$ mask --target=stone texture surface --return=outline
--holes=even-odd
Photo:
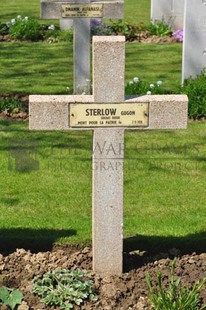
[[[59,95],[55,96],[51,95],[31,95],[29,98],[29,125],[31,130],[69,130],[69,103],[90,103],[95,102],[93,95],[74,95],[70,96],[66,95]],[[187,121],[188,99],[186,95],[153,95],[155,96],[127,97],[125,102],[149,102],[149,125],[146,129],[187,129]],[[103,102],[104,96],[106,101],[111,103],[109,96],[109,91],[106,92],[102,91],[102,97],[99,97],[99,101]],[[134,127],[129,129],[141,130],[141,128]],[[115,103],[123,102],[119,96],[119,100]],[[104,130],[102,127],[98,130]],[[115,127],[111,130],[115,131]],[[111,83],[107,85],[113,85]],[[73,127],[72,130],[76,130]]]
[[[100,274],[121,274],[123,266],[122,258],[123,252],[123,179],[124,137],[124,129],[118,128],[111,129],[101,128],[94,129],[93,148],[93,269]],[[94,37],[93,42],[93,91],[94,101],[104,103],[108,102],[115,103],[124,101],[124,87],[125,65],[125,38],[121,36],[112,36],[110,37]]]
[[[183,28],[184,10],[184,8],[185,0],[151,0],[151,19],[154,23],[157,20],[161,21],[163,20],[168,23],[172,27],[173,31],[178,29]]]
[[[184,80],[191,76],[194,77],[200,73],[202,69],[206,67],[206,47],[205,43],[206,39],[206,25],[205,21],[206,11],[206,2],[202,0],[185,0],[185,9],[184,30],[183,53],[182,78],[182,84]]]
[[[188,97],[185,95],[151,95],[149,96],[134,97],[131,99],[127,98],[126,102],[149,102],[149,125],[146,129],[187,129],[188,111]],[[137,129],[139,128],[134,128]]]
[[[29,95],[29,128],[32,130],[69,130],[69,103],[73,103],[80,102],[78,103],[87,102],[93,102],[93,96],[77,95],[56,95],[58,96],[50,95]]]
[[[73,20],[71,19],[60,19],[59,24],[60,24],[60,28],[61,30],[65,30],[72,29],[73,27]]]
[[[94,62],[93,71],[93,93],[95,102],[124,102],[124,89],[125,67],[125,37],[121,36],[106,36],[98,37],[98,36],[93,38],[93,64]]]
[[[73,86],[74,84],[74,94],[77,94],[90,93],[90,43],[91,39],[90,28],[90,19],[84,18],[79,19],[78,17],[78,19],[74,19],[74,42],[73,46],[74,62],[74,72],[73,70],[74,81]],[[85,2],[86,3],[89,1]]]
[[[114,128],[116,129],[94,129],[93,150],[93,239],[93,268],[96,273],[104,275],[122,274],[123,262],[122,258],[123,252],[123,170],[124,148],[124,131],[121,129]]]

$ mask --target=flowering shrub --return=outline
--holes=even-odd
[[[176,30],[176,31],[172,33],[172,35],[177,41],[182,42],[183,42],[183,29],[180,29]]]
[[[18,15],[16,19],[12,19],[11,22],[7,23],[7,27],[9,28],[9,35],[15,39],[24,40],[29,40],[36,41],[43,38],[42,30],[42,26],[41,25],[36,19],[28,18],[27,16],[23,18],[19,15]]]
[[[195,119],[199,119],[206,118],[206,69],[203,69],[201,73],[195,78],[190,77],[185,81],[183,86],[179,89],[179,92],[187,95],[188,97],[188,113],[189,117]]]
[[[137,77],[134,77],[133,80],[129,81],[126,85],[125,90],[126,95],[140,95],[138,96],[145,95],[158,94],[162,94],[163,92],[161,88],[162,84],[163,84],[162,81],[158,81],[154,84],[152,83],[148,83],[145,81],[141,80]]]

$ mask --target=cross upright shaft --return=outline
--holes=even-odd
[[[124,149],[124,128],[97,128],[94,130],[93,143],[93,237],[93,268],[97,273],[104,274],[122,274],[123,232],[123,171]],[[94,66],[93,71],[93,83],[94,87],[93,91],[94,101],[99,102],[100,108],[102,103],[113,103],[113,107],[116,103],[124,102],[124,88],[125,66],[125,37],[109,37],[94,37],[93,42],[94,46],[93,55]]]
[[[74,56],[73,81],[74,94],[90,93],[90,51],[91,34],[90,25],[90,18],[93,18],[91,13],[91,17],[78,17],[78,15],[73,18],[74,36],[73,52]],[[73,17],[63,17],[63,6],[72,5],[86,5],[90,4],[101,5],[102,9],[101,18],[122,18],[124,13],[124,0],[101,1],[87,0],[60,0],[62,1],[54,0],[41,0],[41,18],[46,19],[70,19]]]

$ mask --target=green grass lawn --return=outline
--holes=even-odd
[[[92,169],[91,168],[92,132],[71,131],[67,132],[29,132],[27,122],[18,122],[0,121],[0,208],[0,247],[11,245],[18,247],[44,243],[65,242],[84,244],[91,244]],[[124,200],[124,235],[128,244],[136,249],[153,249],[160,246],[187,248],[191,251],[204,249],[206,225],[205,208],[205,186],[206,168],[205,164],[206,148],[206,122],[190,122],[187,131],[127,131],[125,135]],[[67,87],[72,88],[72,43],[47,44],[42,42],[34,43],[10,43],[0,42],[0,94],[26,93],[31,94],[54,94],[67,93]],[[126,48],[126,82],[136,76],[152,83],[163,80],[165,90],[173,91],[180,85],[182,44],[149,44],[127,43]],[[27,2],[24,0],[12,1],[1,3],[0,22],[6,22],[18,14],[39,17],[39,0]],[[125,0],[125,19],[131,22],[149,22],[150,0]]]
[[[52,94],[68,93],[67,87],[72,88],[72,77],[73,73],[72,56],[72,43],[67,43],[49,44],[38,42],[36,43],[8,43],[1,43],[0,56],[1,60],[0,65],[0,77],[1,81],[0,88],[0,93]],[[153,83],[159,80],[163,81],[165,89],[173,90],[180,85],[181,77],[181,56],[182,44],[138,44],[130,43],[126,45],[126,75],[125,80],[128,81],[136,76],[149,82]]]
[[[22,42],[6,43],[1,41],[0,58],[0,93],[7,94],[7,93],[48,94],[63,94],[68,93],[68,87],[72,91],[73,77],[73,66],[72,43],[62,43],[50,44],[43,42],[26,43]],[[126,74],[125,78],[126,82],[136,76],[149,82],[153,83],[159,80],[163,81],[165,90],[173,91],[180,85],[181,79],[182,44],[145,44],[131,43],[126,45]],[[39,7],[39,1],[31,1],[29,7],[24,0],[11,1],[7,4],[4,3],[0,14],[0,21],[7,21],[17,16],[18,14],[38,17]],[[139,1],[132,0],[127,0],[125,3],[125,19],[137,23],[143,21],[149,23],[150,5],[150,0]]]
[[[30,43],[22,43],[1,43],[0,56],[1,59],[0,64],[0,77],[1,81],[0,88],[0,93],[22,93],[33,94],[37,93],[42,94],[48,94],[52,93],[55,94],[68,92],[67,87],[72,88],[73,62],[72,61],[72,44],[68,43],[48,44],[40,42]]]
[[[27,123],[0,121],[0,133],[1,147],[0,160],[1,176],[0,180],[1,194],[1,206],[0,223],[1,239],[17,244],[34,242],[67,242],[85,244],[91,244],[91,210],[92,200],[91,196],[92,172],[91,165],[92,133],[79,131],[61,132],[29,132]],[[202,239],[206,228],[205,209],[205,187],[206,167],[205,163],[206,149],[206,122],[190,122],[188,130],[166,131],[127,131],[125,139],[124,218],[124,236],[136,238],[140,243],[144,240],[143,244],[169,244],[180,246],[196,243],[197,247],[203,246]]]
[[[2,22],[6,22],[10,21],[11,18],[15,18],[17,15],[33,17],[39,18],[40,16],[40,1],[38,0],[30,0],[29,3],[25,0],[11,0],[8,2],[2,2],[1,4],[0,21]],[[125,0],[125,19],[130,22],[136,22],[134,23],[144,22],[148,23],[150,19],[150,0]]]

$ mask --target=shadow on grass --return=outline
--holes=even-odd
[[[27,229],[19,228],[13,229],[0,229],[0,252],[6,254],[12,253],[14,251],[18,248],[23,248],[27,250],[31,250],[31,252],[36,253],[40,251],[50,251],[55,243],[57,242],[59,238],[63,238],[67,237],[67,238],[71,236],[76,235],[76,230],[71,229],[67,230],[63,229],[62,230],[48,229],[33,229],[25,228]]]
[[[147,262],[152,261],[159,259],[168,257],[172,259],[176,256],[181,256],[186,254],[190,255],[195,252],[198,254],[206,252],[206,231],[205,231],[194,234],[192,234],[182,237],[178,237],[170,236],[172,237],[153,236],[149,236],[137,235],[130,237],[124,239],[124,271],[128,272],[133,269],[137,268],[143,265]]]

